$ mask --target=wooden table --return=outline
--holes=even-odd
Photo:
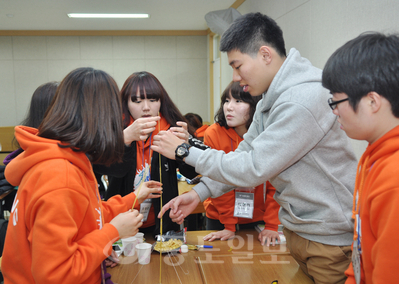
[[[204,256],[208,255],[229,256],[237,254],[284,254],[289,255],[289,251],[287,248],[285,243],[280,245],[272,246],[262,246],[258,239],[258,232],[254,229],[252,230],[241,230],[237,232],[234,238],[227,241],[221,241],[219,240],[211,242],[203,240],[203,237],[210,233],[216,231],[191,231],[187,232],[186,237],[187,244],[200,245],[211,245],[214,247],[211,249],[203,249],[196,251],[196,255]]]
[[[171,255],[162,254],[162,262],[161,283],[166,284],[173,283],[206,284],[239,283],[270,283],[274,280],[279,280],[279,283],[289,283],[302,284],[313,283],[301,270],[284,245],[279,245],[272,247],[261,246],[257,238],[258,233],[254,230],[244,230],[237,233],[235,239],[228,241],[203,242],[201,238],[211,231],[195,231],[187,232],[187,244],[202,244],[213,245],[213,249],[201,249],[197,251],[189,251],[188,253]],[[147,265],[138,265],[136,256],[128,257],[120,257],[121,261],[119,265],[112,269],[108,268],[108,272],[112,275],[111,280],[116,284],[153,283],[159,283],[160,259],[160,253],[153,251],[151,257],[151,262]],[[146,239],[149,243],[153,242],[150,237]]]

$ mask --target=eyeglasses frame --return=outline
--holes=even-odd
[[[334,102],[332,98],[329,98],[328,101],[328,103],[331,109],[334,110],[337,106],[338,104],[349,100],[349,98],[342,99],[342,100],[335,101]]]

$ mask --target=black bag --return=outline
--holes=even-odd
[[[6,234],[8,224],[8,220],[2,219],[0,219],[0,257],[2,256]]]

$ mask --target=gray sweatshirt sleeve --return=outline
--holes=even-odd
[[[269,114],[268,118],[264,119],[263,114],[258,108],[255,114],[254,120],[243,140],[234,152],[226,153],[212,149],[202,151],[195,149],[186,159],[186,163],[196,167],[196,171],[202,175],[227,185],[223,185],[206,180],[195,188],[201,199],[210,196],[217,197],[235,187],[256,186],[276,176],[283,171],[294,164],[314,148],[325,135],[323,128],[330,128],[335,119],[332,115],[331,120],[322,122],[330,125],[321,127],[311,112],[301,104],[294,102],[286,102],[278,105]]]

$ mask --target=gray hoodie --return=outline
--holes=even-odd
[[[342,246],[351,244],[353,237],[353,225],[351,214],[357,161],[346,134],[340,128],[336,118],[329,107],[327,101],[330,96],[328,91],[321,86],[321,70],[315,67],[306,59],[302,58],[296,49],[292,49],[257,107],[252,124],[236,151],[226,154],[222,151],[210,149],[204,151],[191,147],[189,156],[185,158],[186,163],[196,167],[196,171],[204,176],[201,183],[194,187],[202,201],[210,196],[215,197],[219,196],[235,187],[255,186],[269,180],[276,189],[275,200],[280,204],[279,219],[286,228],[307,239],[325,244]]]

